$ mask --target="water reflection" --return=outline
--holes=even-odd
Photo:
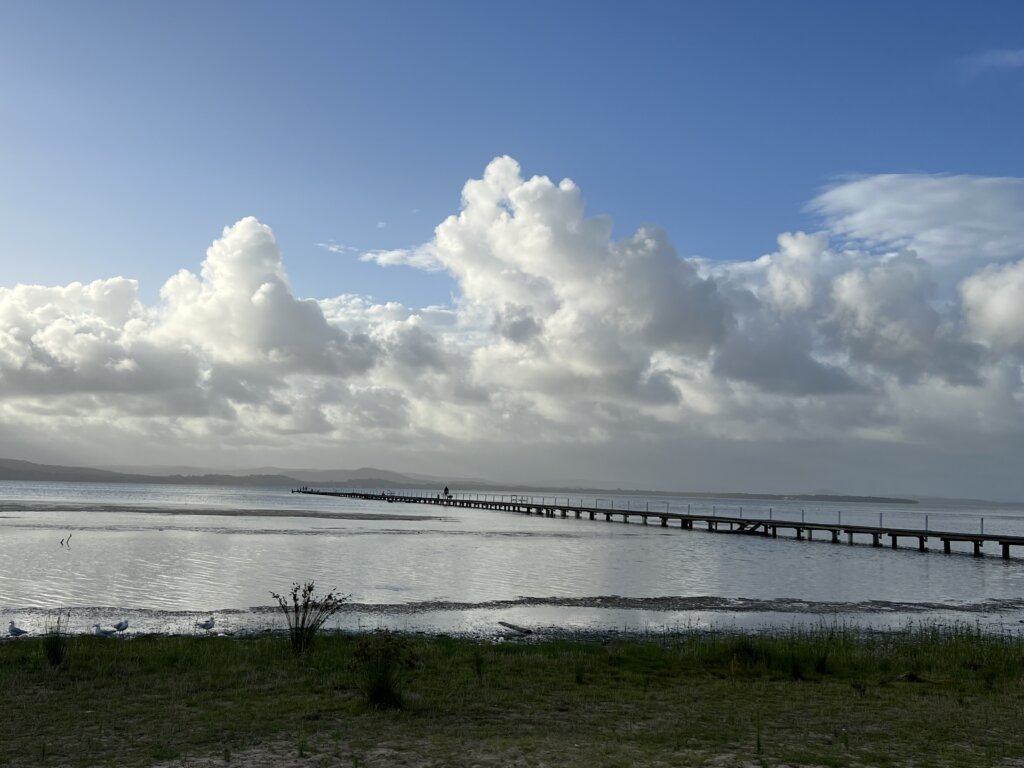
[[[972,557],[758,537],[732,536],[615,522],[532,517],[497,511],[367,502],[290,494],[288,489],[194,489],[186,487],[8,483],[0,485],[0,609],[107,606],[140,611],[201,612],[269,605],[269,590],[282,591],[295,579],[347,591],[357,603],[403,604],[440,601],[476,604],[527,597],[583,597],[614,595],[644,598],[699,595],[856,604],[872,600],[957,605],[989,600],[1016,600],[1024,586],[1024,561]],[[936,518],[968,518],[968,510],[950,508],[927,511]],[[611,503],[645,508],[653,499],[616,497]],[[1000,509],[1004,524],[1024,528],[1024,519]],[[347,519],[296,516],[310,512],[355,514]],[[74,532],[71,550],[58,544],[68,532]],[[657,623],[684,618],[692,613],[670,617],[655,613]],[[877,511],[857,509],[846,514],[878,515]],[[923,514],[894,509],[891,514]]]

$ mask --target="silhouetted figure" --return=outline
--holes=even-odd
[[[450,496],[450,494],[448,486],[446,485],[443,490],[443,493],[446,498]]]

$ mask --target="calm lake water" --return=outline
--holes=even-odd
[[[69,613],[72,626],[83,631],[127,616],[134,631],[194,631],[195,619],[213,614],[228,632],[277,626],[269,591],[285,592],[293,581],[310,581],[351,594],[351,606],[335,622],[339,627],[391,627],[409,630],[488,633],[502,620],[539,628],[553,626],[569,631],[657,631],[708,626],[784,626],[832,621],[886,627],[914,621],[961,621],[1011,629],[1024,619],[1024,550],[1006,562],[992,546],[986,558],[973,558],[964,550],[947,557],[936,540],[930,553],[867,546],[725,535],[630,523],[535,517],[497,511],[372,502],[292,494],[290,489],[0,482],[0,617],[38,633],[59,613]],[[946,530],[1024,533],[1024,509],[1008,506],[808,504],[744,501],[743,515],[795,519],[892,524]],[[673,499],[607,494],[571,499],[603,507],[711,511],[739,515],[739,502],[711,499]]]

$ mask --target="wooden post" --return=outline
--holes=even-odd
[[[851,546],[854,542],[853,536],[853,532],[848,530],[847,532],[848,538],[848,542]]]
[[[888,534],[890,535],[891,543],[892,548],[895,549],[897,548],[897,536],[894,534]]]
[[[881,547],[880,539],[881,533],[872,533],[873,542],[872,547]]]
[[[978,540],[973,541],[974,549],[974,557],[981,557],[983,553],[982,553],[981,549],[982,545],[982,541]]]
[[[949,539],[943,539],[943,548],[945,554],[951,554],[951,543]]]
[[[923,536],[918,536],[919,546],[919,551],[923,552],[926,551],[926,544],[927,538]]]
[[[1010,547],[1009,543],[1003,542],[1001,543],[1002,549],[1002,559],[1010,559]]]
[[[839,531],[837,530],[833,530],[831,531],[832,537],[832,542],[834,543],[838,543],[839,541]]]

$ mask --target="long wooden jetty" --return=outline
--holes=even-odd
[[[791,532],[796,539],[813,540],[815,533],[830,537],[832,543],[839,543],[844,535],[850,545],[855,543],[854,536],[870,537],[872,546],[881,548],[883,539],[888,537],[892,549],[897,549],[901,540],[916,540],[918,551],[927,551],[929,540],[942,541],[944,554],[951,554],[951,543],[970,543],[975,557],[982,557],[984,543],[994,543],[1000,547],[1002,559],[1010,559],[1010,547],[1024,546],[1024,536],[962,532],[865,525],[833,524],[761,517],[749,517],[701,513],[665,511],[596,507],[572,504],[568,497],[563,504],[555,497],[512,496],[473,498],[423,494],[398,494],[391,492],[337,491],[302,487],[291,492],[296,493],[396,503],[405,503],[494,510],[549,517],[603,519],[608,522],[618,519],[627,524],[633,518],[646,525],[653,521],[664,527],[677,522],[682,529],[694,530],[695,525],[706,526],[707,531],[713,532],[767,536],[776,539],[780,531]]]

